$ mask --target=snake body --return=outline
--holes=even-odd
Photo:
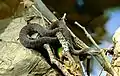
[[[66,23],[62,20],[60,20],[58,21],[53,25],[51,26],[53,27],[47,28],[49,29],[44,28],[38,24],[34,23],[27,24],[27,25],[22,28],[19,34],[19,38],[21,43],[24,47],[34,49],[38,49],[42,47],[44,43],[45,44],[49,44],[53,43],[55,44],[52,45],[57,46],[57,43],[55,42],[58,42],[58,40],[56,36],[54,35],[58,32],[61,31],[65,38],[70,44],[69,46],[71,47],[69,47],[71,50],[70,49],[71,53],[76,54],[74,55],[78,55],[82,52],[78,51],[75,51],[75,50],[72,43],[73,43],[72,40],[71,34],[70,33],[67,29]],[[38,38],[33,38],[29,37],[34,33],[38,33]],[[58,26],[55,28],[51,28],[54,27],[55,24]],[[61,30],[60,28],[62,28],[62,32]]]
[[[59,28],[56,28],[52,30],[44,28],[38,24],[34,23],[29,23],[31,24],[28,24],[22,28],[19,34],[19,37],[21,44],[27,48],[32,48],[32,49],[36,48],[40,48],[43,44],[49,43],[47,44],[55,42],[57,39],[57,37],[55,37],[56,32],[60,31],[59,30]],[[34,33],[38,33],[38,38],[33,38],[29,37]]]

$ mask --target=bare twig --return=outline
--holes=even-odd
[[[64,20],[66,17],[66,13],[65,12],[63,16],[64,17],[60,18]]]
[[[81,26],[78,22],[75,21],[75,24],[82,28],[87,36],[95,46],[99,49],[100,49],[96,42],[94,41],[90,34],[86,31],[85,27]]]
[[[76,45],[81,48],[89,48],[89,46],[88,46],[81,40],[76,36],[75,35],[68,27],[67,28],[70,32],[74,39]]]
[[[71,75],[68,71],[64,66],[65,65],[63,65],[58,61],[54,58],[56,57],[54,56],[50,47],[49,44],[44,44],[44,47],[48,52],[50,59],[50,60],[52,64],[56,64],[57,66],[62,72],[65,76],[71,76]]]
[[[114,76],[118,76],[118,75],[114,69],[111,65],[107,58],[105,54],[104,49],[100,49],[99,47],[96,43],[91,36],[86,30],[86,29],[77,22],[74,23],[76,24],[83,29],[85,33],[87,36],[96,47],[99,51],[100,51],[102,52],[98,55],[94,56],[96,59],[101,65],[102,67],[103,65],[104,70],[108,71],[108,72]]]

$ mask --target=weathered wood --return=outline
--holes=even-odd
[[[115,70],[117,72],[118,76],[120,76],[120,27],[116,30],[115,35],[114,33],[112,40],[113,38],[114,47],[113,52],[114,52],[111,64],[112,64],[112,66]],[[108,74],[107,76],[112,76]]]
[[[1,39],[3,40],[1,41],[0,42],[0,76],[33,76],[37,74],[38,75],[47,76],[49,75],[54,76],[58,76],[58,72],[57,72],[53,69],[51,67],[46,61],[40,53],[34,50],[28,49],[24,47],[20,44],[19,39],[19,33],[21,29],[25,24],[26,26],[26,23],[24,19],[24,17],[19,17],[21,18],[17,18],[12,20],[7,20],[10,22],[4,21],[4,23],[2,24],[8,23],[10,24],[6,24],[7,28],[1,30],[5,31],[1,33],[0,38]],[[29,9],[29,10],[25,11],[28,12],[24,14],[33,13],[34,13],[33,11]],[[31,14],[30,14],[28,15],[33,15]],[[42,22],[41,19],[40,22]],[[0,26],[2,26],[1,24]]]

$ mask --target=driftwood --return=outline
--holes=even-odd
[[[7,19],[0,22],[7,25],[4,25],[8,27],[2,29],[1,27],[1,31],[0,40],[1,38],[0,45],[0,76],[32,76],[36,75],[49,76],[47,75],[55,76],[60,75],[57,71],[52,68],[51,67],[46,61],[42,55],[38,52],[34,50],[25,48],[26,47],[22,47],[24,46],[20,44],[19,40],[19,36],[18,36],[21,29],[25,24],[26,26],[26,21],[24,20],[28,17],[24,17],[29,14],[30,15],[36,15],[32,9],[33,8],[28,8],[30,9],[27,9],[24,16],[22,17],[17,18],[13,19]],[[43,23],[42,19],[41,19],[37,21],[41,23],[41,24]]]

